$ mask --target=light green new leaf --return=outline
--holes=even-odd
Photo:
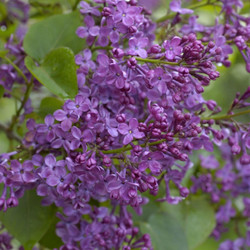
[[[77,37],[76,30],[82,23],[80,18],[80,14],[76,12],[71,12],[73,13],[67,14],[55,15],[45,19],[32,25],[28,31],[24,39],[24,44],[23,44],[25,52],[31,57],[41,63],[47,54],[51,51],[56,48],[63,47],[67,47],[71,48],[74,53],[77,53],[83,49],[84,44],[84,40]]]
[[[7,212],[0,212],[0,218],[5,227],[11,235],[12,235],[18,240],[19,240],[26,250],[30,250],[43,236],[49,228],[53,217],[55,216],[55,211],[53,207],[45,207],[41,205],[41,198],[37,196],[34,190],[30,190],[25,193],[24,197],[19,200],[19,204],[17,207],[8,209]]]
[[[74,60],[74,55],[72,51],[68,48],[57,48],[49,53],[46,57],[44,61],[40,66],[36,66],[35,62],[33,61],[31,57],[25,57],[25,64],[33,76],[37,79],[54,94],[63,98],[69,98],[74,97],[77,93],[77,85],[76,66]]]

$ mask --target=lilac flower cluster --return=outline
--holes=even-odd
[[[191,33],[201,34],[202,38],[201,41],[207,43],[211,41],[215,43],[214,49],[214,53],[217,53],[217,55],[214,59],[210,60],[216,62],[220,62],[226,67],[230,66],[230,62],[228,59],[228,55],[233,53],[233,48],[231,47],[235,44],[238,49],[242,55],[246,63],[246,69],[250,74],[250,52],[249,48],[250,32],[250,16],[239,15],[239,11],[243,6],[243,1],[228,1],[219,1],[221,9],[215,21],[215,25],[211,26],[205,26],[198,23],[196,14],[189,17],[188,24],[183,25],[180,30],[181,34],[187,35]],[[219,19],[223,17],[226,23],[220,23]],[[169,7],[174,11],[173,8]],[[180,11],[177,12],[181,13]]]
[[[28,188],[36,188],[38,195],[43,197],[43,205],[55,204],[62,212],[57,214],[60,220],[57,226],[57,234],[65,244],[59,249],[152,249],[149,235],[139,235],[139,229],[134,226],[131,214],[127,211],[127,207],[132,206],[138,214],[142,213],[142,207],[149,200],[141,195],[147,191],[152,195],[157,196],[160,185],[165,185],[165,194],[157,200],[176,204],[186,198],[190,192],[195,193],[200,190],[211,195],[212,202],[218,205],[216,217],[217,223],[212,235],[219,238],[229,220],[241,214],[245,218],[250,217],[249,184],[250,148],[250,126],[229,120],[235,116],[235,110],[249,107],[250,88],[242,96],[238,93],[226,117],[213,116],[221,111],[214,100],[205,101],[202,95],[204,88],[219,77],[215,64],[220,63],[229,66],[228,55],[233,52],[229,45],[236,44],[247,63],[247,71],[249,71],[249,18],[244,18],[236,13],[235,1],[229,6],[227,1],[219,1],[222,11],[226,16],[227,23],[206,28],[196,23],[196,16],[190,16],[189,24],[183,25],[179,33],[169,35],[161,42],[155,39],[155,31],[162,28],[169,20],[164,20],[158,27],[150,18],[148,11],[133,0],[95,0],[92,4],[82,1],[80,5],[80,11],[84,18],[84,25],[77,29],[76,34],[81,38],[85,39],[89,47],[85,49],[75,57],[79,91],[74,100],[66,100],[62,108],[45,117],[44,123],[38,124],[31,118],[27,123],[28,131],[23,140],[23,144],[19,150],[0,155],[0,182],[5,185],[0,199],[0,208],[4,210],[18,205],[18,200]],[[196,150],[201,149],[211,152],[209,156],[200,156],[202,173],[194,174],[190,190],[182,184],[182,180],[193,165],[189,157]],[[172,1],[169,8],[176,13],[171,25],[178,25],[181,21],[180,14],[192,14],[194,10],[182,8],[180,1]],[[221,244],[221,250],[234,244],[249,246],[249,232],[237,242],[227,241]],[[225,163],[222,167],[213,154],[214,147],[220,150]],[[243,211],[236,211],[232,202],[239,198],[243,200],[244,207]],[[171,196],[172,183],[179,192],[178,196]],[[198,39],[196,33],[202,34],[202,40]],[[8,77],[13,69],[8,71]]]

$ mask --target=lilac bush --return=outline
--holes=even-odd
[[[125,249],[201,249],[212,240],[214,244],[210,249],[248,249],[250,245],[250,197],[250,146],[249,107],[250,89],[249,85],[243,93],[237,92],[228,110],[222,110],[215,100],[204,99],[204,93],[220,77],[219,66],[230,67],[232,54],[240,53],[246,70],[250,74],[250,25],[249,6],[247,1],[233,0],[184,1],[174,0],[164,7],[168,10],[165,16],[156,19],[143,1],[107,0],[75,1],[69,14],[62,13],[70,6],[56,1],[30,1],[30,6],[19,0],[14,0],[9,3],[0,2],[7,14],[2,21],[4,25],[14,20],[19,23],[15,31],[6,38],[4,49],[0,53],[0,91],[3,97],[15,100],[19,103],[10,123],[0,125],[10,144],[9,151],[0,155],[0,180],[2,187],[0,202],[1,213],[0,217],[3,227],[1,249],[11,249],[11,241],[14,236],[25,249],[32,249],[35,244],[52,249]],[[212,6],[217,13],[211,26],[200,24],[196,11]],[[164,238],[173,233],[177,224],[183,232],[183,239],[168,241]],[[28,225],[23,221],[26,205],[32,211],[27,231],[22,229]],[[42,15],[44,19],[33,24],[28,23],[37,15]],[[233,237],[227,234],[233,227]],[[48,238],[52,231],[55,235],[53,239]],[[37,96],[45,96],[42,102]],[[177,221],[171,226],[173,218]],[[243,115],[245,120],[238,120]]]

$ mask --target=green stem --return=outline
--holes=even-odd
[[[233,114],[229,115],[217,116],[214,117],[214,116],[211,117],[201,118],[201,120],[212,120],[210,119],[217,120],[228,120],[232,118],[232,117],[236,117],[242,115],[244,115],[250,113],[250,110],[247,110]]]
[[[76,1],[72,8],[73,11],[76,10],[78,5],[81,0],[76,0]]]
[[[4,132],[9,139],[11,140],[13,139],[20,143],[22,142],[21,138],[20,138],[11,131],[9,131],[9,129],[4,126],[5,125],[0,124],[0,130]]]
[[[8,58],[4,56],[0,56],[1,58],[5,60],[10,64],[13,66],[13,67],[19,74],[24,80],[27,85],[29,84],[28,80],[24,74],[23,73],[21,69],[13,62]]]
[[[135,58],[137,61],[146,62],[158,64],[163,64],[174,65],[178,65],[181,63],[169,62],[165,61],[156,59],[152,59],[146,58],[135,57]]]
[[[213,5],[216,1],[217,3],[217,1],[218,0],[214,1],[207,0],[206,2],[194,4],[190,6],[186,7],[189,9],[193,9],[192,10],[202,7],[209,5]],[[156,23],[160,23],[173,18],[175,17],[176,13],[172,13],[168,15],[162,17],[157,20],[156,19]]]
[[[8,129],[8,131],[12,131],[15,125],[18,120],[21,113],[25,105],[28,100],[30,93],[31,90],[33,85],[33,80],[32,78],[31,82],[28,82],[27,87],[25,92],[24,97],[19,108],[16,113],[13,117],[10,125]]]
[[[152,63],[156,64],[160,64],[175,65],[180,65],[180,61],[179,63],[174,62],[170,62],[157,59],[143,58],[138,57],[134,57],[137,61],[144,62]],[[96,46],[96,47],[91,48],[92,53],[93,52],[97,50],[112,50],[113,48],[112,46],[108,46],[104,47],[100,46]]]

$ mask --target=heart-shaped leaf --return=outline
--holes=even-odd
[[[147,223],[144,222],[140,223],[140,228],[142,232],[142,233],[146,233],[150,234],[152,242],[153,248],[159,250],[178,250],[176,249],[184,250],[188,250],[188,244],[186,238],[185,233],[180,223],[174,218],[168,214],[166,213],[156,213],[151,216],[150,217]]]
[[[23,44],[25,52],[31,57],[37,61],[41,63],[47,54],[51,51],[56,48],[63,47],[67,47],[71,48],[74,53],[76,53],[82,50],[84,45],[84,40],[77,37],[76,32],[77,28],[82,25],[79,12],[73,12],[68,14],[55,15],[45,19],[32,25],[28,31],[24,39],[24,44]]]
[[[25,195],[19,200],[19,205],[16,207],[8,209],[7,212],[0,212],[0,219],[10,234],[14,236],[18,240],[19,240],[26,250],[32,249],[32,248],[43,236],[49,228],[53,217],[55,216],[55,209],[52,207],[45,207],[41,205],[41,198],[37,196],[35,190],[26,191]]]
[[[50,52],[46,57],[44,61],[40,66],[36,66],[35,62],[33,61],[31,57],[25,57],[25,65],[36,79],[37,79],[53,93],[58,96],[65,98],[69,98],[74,97],[77,93],[77,86],[76,65],[75,65],[73,52],[68,48],[57,48]]]

